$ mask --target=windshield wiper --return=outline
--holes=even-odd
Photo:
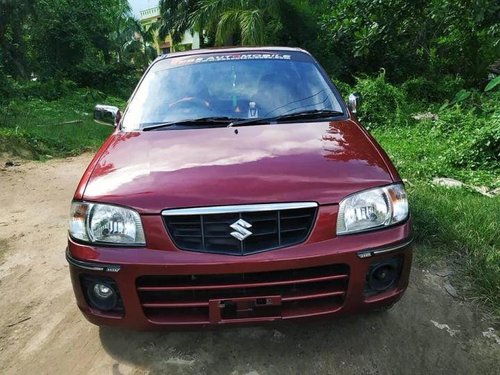
[[[322,119],[337,116],[343,115],[343,112],[339,111],[331,110],[307,110],[293,113],[270,117],[258,118],[244,120],[232,122],[227,126],[230,127],[241,126],[245,125],[266,124],[276,122],[288,121],[292,120],[313,119]]]
[[[240,118],[220,117],[206,117],[204,118],[188,119],[184,120],[147,124],[145,125],[150,125],[142,128],[143,131],[149,131],[154,130],[176,126],[184,126],[204,124],[205,125],[225,125],[235,122],[244,120]]]

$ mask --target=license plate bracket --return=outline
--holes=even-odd
[[[209,310],[210,322],[213,324],[241,322],[248,322],[269,321],[281,319],[281,295],[273,296],[245,297],[218,299],[213,299],[209,301]]]

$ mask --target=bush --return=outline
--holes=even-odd
[[[51,80],[39,81],[30,81],[18,85],[17,90],[17,96],[20,98],[25,99],[36,98],[51,101],[59,99],[69,94],[77,88],[76,84],[70,80],[62,79],[49,79]]]
[[[484,78],[488,66],[498,58],[500,31],[498,24],[498,0],[460,1],[438,0],[417,1],[397,0],[376,1],[368,0],[338,0],[325,2],[319,19],[322,27],[321,37],[324,42],[323,50],[331,51],[339,61],[337,65],[343,77],[361,72],[372,74],[382,67],[386,68],[391,78],[399,83],[416,76],[423,76],[430,80],[439,80],[445,74],[459,75],[467,80],[469,84],[476,84]]]
[[[51,101],[59,99],[70,94],[77,89],[76,84],[72,81],[61,79],[53,79],[42,81],[15,81],[11,78],[7,76],[2,76],[0,71],[0,101],[7,105],[10,101],[15,100],[40,99],[48,101]]]
[[[358,78],[354,90],[362,94],[362,105],[359,118],[367,128],[374,128],[384,126],[399,126],[407,124],[409,119],[408,115],[409,111],[407,99],[405,92],[401,89],[386,81],[384,70],[376,78],[368,77]]]
[[[429,178],[439,175],[459,177],[457,171],[498,171],[500,164],[500,109],[497,105],[500,101],[500,92],[497,88],[487,92],[463,89],[463,79],[449,76],[435,83],[423,78],[414,78],[397,87],[386,81],[384,71],[375,78],[367,77],[358,79],[355,90],[361,92],[363,101],[359,117],[363,124],[372,129],[381,129],[377,136],[391,139],[409,137],[404,139],[399,139],[397,147],[405,147],[404,156],[412,155],[411,167],[413,171],[412,175]],[[437,120],[426,120],[414,121],[413,114],[429,112],[437,116]],[[423,144],[414,144],[417,140],[421,141],[423,137],[430,138]],[[412,125],[413,130],[403,130],[404,125]],[[407,166],[401,166],[404,171]]]
[[[465,167],[473,169],[486,168],[498,169],[500,164],[500,112],[490,117],[479,117],[471,112],[465,112],[462,110],[452,110],[443,115],[439,121],[446,124],[448,129],[454,128],[454,131],[448,131],[449,134],[448,147],[446,155],[456,167]]]
[[[0,104],[8,102],[10,99],[14,94],[13,82],[12,78],[7,75],[4,71],[2,66],[0,64]]]
[[[500,110],[497,105],[500,100],[500,93],[481,93],[477,91],[469,91],[461,90],[463,99],[452,105],[443,105],[439,111],[439,118],[434,125],[441,133],[447,145],[446,156],[454,166],[463,168],[478,169],[499,168],[500,162]]]
[[[401,87],[409,100],[427,103],[436,103],[443,102],[446,100],[451,100],[458,91],[464,87],[464,80],[459,77],[450,76],[446,76],[437,82],[421,77],[413,78],[403,83]]]
[[[354,90],[349,84],[348,84],[342,81],[332,78],[332,80],[335,85],[339,91],[342,97],[347,101],[348,96],[355,91]]]
[[[76,66],[73,78],[81,87],[91,87],[115,96],[127,98],[131,95],[142,74],[142,70],[139,70],[132,65],[126,64],[103,65],[98,63],[87,63]]]

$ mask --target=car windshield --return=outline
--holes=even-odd
[[[153,65],[144,78],[133,97],[125,114],[122,124],[123,130],[136,130],[162,124],[204,119],[233,121],[257,118],[275,117],[308,111],[334,111],[343,113],[343,109],[325,78],[309,55],[298,52],[282,53],[219,53],[167,58],[160,60]]]

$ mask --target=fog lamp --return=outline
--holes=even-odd
[[[107,311],[115,309],[117,307],[118,299],[117,293],[112,285],[101,281],[96,281],[87,288],[87,294],[90,305],[98,310]]]
[[[104,284],[99,283],[95,283],[97,284],[94,284],[94,292],[96,296],[102,299],[106,299],[111,297],[112,296],[114,292],[113,292],[112,288]]]
[[[393,286],[399,278],[401,262],[399,259],[391,259],[384,261],[378,262],[372,265],[367,275],[367,284],[368,288],[372,291],[381,292],[386,290]]]

